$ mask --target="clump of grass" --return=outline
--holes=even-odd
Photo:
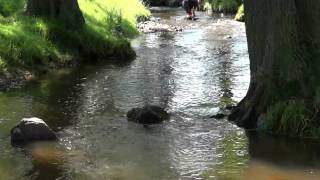
[[[0,55],[3,59],[3,62],[7,65],[33,66],[33,64],[47,61],[50,56],[54,57],[58,52],[54,46],[48,39],[46,35],[45,24],[42,20],[33,18],[22,18],[17,18],[11,22],[3,23],[0,24],[0,42],[1,40],[0,49]]]
[[[86,24],[96,31],[104,34],[110,37],[113,37],[112,31],[116,28],[121,27],[124,35],[131,36],[137,34],[136,28],[135,27],[137,18],[140,16],[149,16],[150,13],[139,0],[111,0],[107,1],[103,0],[97,0],[93,1],[89,0],[79,0],[79,4],[82,11],[84,15],[86,20]]]
[[[212,10],[212,6],[210,2],[206,1],[205,0],[203,7],[203,9],[207,11]]]
[[[5,17],[11,16],[18,13],[22,12],[23,8],[25,4],[25,1],[23,0],[0,0],[0,15],[4,16]]]
[[[4,62],[2,57],[0,55],[0,68],[1,70],[4,66]],[[1,71],[0,70],[0,72],[1,72]]]
[[[281,118],[278,131],[283,132],[287,132],[288,134],[302,136],[306,134],[310,124],[309,121],[310,121],[306,107],[304,103],[292,100],[288,104],[286,108],[285,108]]]
[[[316,87],[315,94],[313,101],[314,108],[316,112],[320,112],[320,87],[318,87],[317,89]]]
[[[312,135],[315,137],[320,137],[320,123],[319,119],[320,113],[320,87],[316,88],[315,89],[315,95],[313,99],[313,110],[315,115],[314,116],[315,120],[314,121],[314,125],[312,131]]]
[[[236,13],[239,6],[240,5],[238,1],[236,0],[211,0],[212,8],[212,9],[214,12],[231,13]]]
[[[244,22],[245,18],[244,5],[243,3],[238,9],[237,13],[235,17],[235,20],[242,22]]]
[[[88,59],[103,58],[115,55],[122,57],[134,55],[127,38],[137,34],[136,28],[136,18],[139,16],[148,16],[149,12],[139,0],[79,0],[79,4],[85,18],[86,23],[83,27],[71,30],[62,22],[58,20],[46,19],[37,18],[23,15],[26,0],[0,0],[0,68],[18,66],[32,69],[38,66],[46,66],[50,64],[63,64],[75,57],[82,57]]]
[[[204,9],[207,10],[212,10],[213,12],[224,13],[236,13],[238,9],[238,7],[242,4],[242,0],[205,0],[204,3]]]
[[[262,122],[260,126],[261,129],[280,134],[285,134],[291,136],[310,136],[313,128],[313,124],[311,118],[312,114],[308,110],[305,103],[301,101],[293,100],[279,102],[274,105],[268,110],[266,114],[260,117],[260,121]]]

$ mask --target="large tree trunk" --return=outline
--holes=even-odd
[[[78,4],[78,0],[28,0],[27,7],[27,13],[28,15],[44,17],[55,19],[59,19],[66,23],[66,24],[75,25],[81,25],[85,23],[84,18]]]
[[[320,85],[320,4],[319,0],[244,0],[246,17],[246,25],[251,74],[251,81],[248,92],[244,99],[240,102],[229,117],[230,120],[234,121],[240,126],[247,128],[256,128],[258,120],[264,121],[264,117],[270,109],[280,102],[288,102],[293,99],[302,102],[313,115],[317,113],[315,106],[319,106],[314,101],[315,97],[318,93]]]

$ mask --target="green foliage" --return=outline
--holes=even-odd
[[[1,15],[5,17],[6,17],[14,15],[14,14],[22,12],[23,8],[25,4],[25,1],[23,0],[0,0],[0,17]]]
[[[136,20],[139,16],[149,16],[150,12],[146,10],[142,3],[138,0],[111,0],[107,1],[103,0],[79,0],[79,4],[82,11],[85,17],[86,22],[88,26],[90,26],[93,30],[110,37],[114,36],[115,31],[117,35],[120,32],[127,36],[131,36],[138,33],[135,28]]]
[[[320,87],[318,87],[315,92],[315,96],[313,102],[315,110],[319,112],[320,110]]]
[[[40,29],[43,23],[40,19],[26,18],[21,19],[17,19],[12,22],[4,23],[0,24],[0,42],[1,40],[0,49],[0,55],[3,59],[6,65],[14,65],[18,64],[24,66],[32,66],[33,63],[37,63],[39,61],[46,61],[49,55],[53,56],[56,54],[56,50],[50,41],[48,41],[44,34],[43,29]]]
[[[207,10],[212,10],[212,5],[209,3],[211,2],[205,1],[203,7],[204,10],[209,11]]]
[[[238,9],[236,16],[235,15],[235,20],[242,22],[244,22],[245,18],[244,20],[245,16],[244,9],[244,4],[242,4]]]
[[[0,72],[1,74],[1,69],[5,67],[5,64],[2,57],[0,55]]]
[[[237,0],[208,0],[208,1],[212,6],[212,10],[215,12],[232,13],[236,13],[238,8],[240,4],[241,3]]]
[[[213,12],[232,13],[236,13],[238,9],[238,8],[242,3],[242,1],[240,0],[205,0],[204,3],[204,9],[207,10],[212,10]]]
[[[279,131],[282,132],[286,132],[289,134],[294,135],[298,135],[302,136],[302,135],[306,134],[308,127],[309,123],[309,118],[307,112],[307,110],[305,104],[301,103],[302,102],[291,101],[284,110],[283,114],[282,115],[279,127]]]
[[[278,127],[278,121],[280,120],[283,113],[285,106],[286,108],[286,103],[284,102],[280,102],[274,105],[270,108],[269,109],[266,114],[260,115],[259,120],[257,120],[261,123],[258,123],[258,125],[260,129],[269,131],[274,132],[278,130],[277,125]]]
[[[79,57],[91,59],[98,58],[103,58],[111,56],[130,56],[134,55],[129,43],[126,38],[137,34],[135,22],[138,16],[148,16],[149,12],[144,7],[139,0],[112,0],[108,1],[102,0],[79,0],[79,4],[87,23],[81,28],[75,29],[71,29],[65,24],[58,20],[36,18],[28,16],[24,16],[21,12],[23,12],[26,0],[16,0],[13,2],[22,2],[22,5],[13,6],[12,0],[0,0],[0,37],[0,68],[15,66],[19,66],[33,69],[38,66],[42,66],[66,64],[70,60],[75,57]]]
[[[279,102],[274,105],[270,107],[266,114],[260,117],[261,124],[260,128],[264,130],[270,131],[275,133],[284,134],[291,136],[310,136],[312,128],[313,128],[311,118],[311,114],[308,110],[305,103],[301,101],[294,100],[290,100],[285,102],[286,101]]]

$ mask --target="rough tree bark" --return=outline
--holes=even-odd
[[[237,106],[230,115],[229,119],[236,122],[239,126],[247,128],[253,128],[257,127],[258,119],[263,121],[263,116],[272,106],[281,101],[287,101],[291,99],[298,99],[303,101],[309,110],[315,112],[314,105],[314,100],[320,85],[320,4],[319,0],[244,0],[246,17],[246,25],[251,74],[251,82],[246,96]]]
[[[67,24],[74,25],[80,25],[84,24],[85,21],[82,13],[79,7],[78,2],[77,0],[28,0],[27,5],[27,9],[26,11],[28,15],[51,18],[56,19],[60,19]]]

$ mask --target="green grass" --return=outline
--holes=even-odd
[[[260,127],[262,130],[266,130],[275,133],[280,134],[284,134],[290,136],[313,136],[314,128],[317,126],[313,126],[312,113],[307,110],[305,102],[294,100],[279,102],[271,107],[266,114],[260,117],[261,124]]]
[[[23,0],[0,0],[0,16],[2,16],[6,17],[11,16],[17,13],[21,13],[23,10],[24,4],[25,6],[25,1]]]
[[[138,16],[149,16],[150,12],[146,10],[142,3],[138,0],[107,0],[109,1],[103,0],[79,0],[79,4],[82,11],[85,17],[87,24],[96,31],[104,34],[109,35],[109,38],[113,36],[111,32],[117,29],[122,31],[126,35],[133,35],[137,33],[135,27],[136,20]]]
[[[13,4],[13,0],[0,0],[0,68],[21,67],[32,69],[41,66],[45,67],[51,64],[64,64],[75,58],[88,58],[92,59],[99,58],[105,58],[111,56],[128,56],[134,53],[130,47],[127,38],[137,34],[136,28],[136,18],[140,16],[149,16],[149,12],[139,0],[79,0],[79,4],[85,18],[86,22],[85,26],[72,31],[59,21],[24,16],[23,13],[26,1],[24,0],[15,0]]]
[[[244,22],[245,18],[244,8],[244,4],[242,4],[238,9],[237,13],[235,17],[235,20],[242,22]]]
[[[207,7],[209,3],[213,12],[226,13],[236,13],[241,2],[240,0],[205,0],[207,1],[205,3]]]
[[[217,12],[231,13],[235,13],[239,5],[236,0],[214,0],[212,3],[212,9]]]

